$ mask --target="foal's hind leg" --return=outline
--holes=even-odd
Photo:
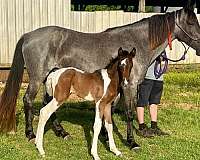
[[[40,83],[35,81],[30,81],[27,89],[25,94],[23,98],[24,105],[25,121],[26,125],[25,130],[26,137],[30,140],[34,138],[35,138],[35,133],[34,135],[32,123],[34,117],[33,112],[33,102],[37,94],[39,89]]]
[[[57,119],[56,113],[55,112],[51,115],[50,119],[53,125],[53,131],[55,132],[56,136],[60,137],[64,137],[62,138],[67,139],[69,137],[69,133],[64,130],[64,129]],[[45,90],[44,94],[45,93],[44,97],[43,106],[46,106],[53,98],[53,97],[48,95],[48,92],[47,94]]]
[[[116,155],[118,156],[122,154],[121,153],[117,148],[114,141],[113,134],[113,127],[111,113],[111,104],[107,104],[109,105],[106,105],[103,112],[105,123],[105,127],[108,133],[109,143],[110,151],[111,151]]]
[[[47,121],[50,117],[59,107],[58,103],[54,97],[47,105],[43,107],[40,111],[39,121],[37,131],[35,143],[37,148],[40,153],[40,154],[44,156],[45,153],[43,147],[43,140],[44,128]]]

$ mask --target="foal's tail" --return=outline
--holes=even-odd
[[[11,133],[16,131],[16,114],[15,116],[16,110],[16,104],[17,98],[22,81],[23,74],[24,70],[24,61],[22,53],[22,46],[24,41],[23,36],[18,42],[16,46],[16,47],[12,64],[11,68],[6,84],[5,88],[0,98],[0,132],[9,132]]]

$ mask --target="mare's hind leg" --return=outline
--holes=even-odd
[[[30,140],[34,138],[35,138],[35,133],[34,135],[32,123],[34,117],[33,112],[33,102],[37,94],[39,89],[40,83],[39,81],[30,81],[27,89],[25,94],[23,98],[24,105],[25,121],[26,125],[25,127],[25,131],[26,137]]]
[[[64,130],[64,129],[57,119],[56,113],[55,112],[51,115],[50,119],[53,125],[53,131],[55,132],[56,136],[60,137],[64,137],[62,138],[67,139],[69,137],[69,133]],[[48,95],[48,92],[47,94],[45,90],[44,94],[45,92],[44,97],[43,106],[46,106],[53,98],[53,97]]]

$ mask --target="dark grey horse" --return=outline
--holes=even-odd
[[[120,46],[127,50],[131,50],[134,47],[136,47],[137,53],[131,74],[130,85],[123,88],[123,92],[125,99],[125,103],[127,119],[127,141],[131,148],[138,147],[138,145],[135,141],[133,136],[132,111],[137,86],[143,79],[149,64],[164,50],[168,44],[168,35],[172,34],[172,40],[177,39],[184,42],[189,45],[197,51],[196,54],[200,56],[200,27],[196,16],[192,8],[185,8],[175,12],[167,13],[163,15],[156,15],[142,20],[135,23],[119,27],[111,28],[103,32],[94,34],[77,32],[75,31],[63,28],[52,26],[41,28],[23,35],[17,44],[11,69],[0,103],[0,130],[4,132],[10,132],[16,130],[15,114],[16,102],[17,97],[20,87],[24,68],[24,64],[26,66],[30,81],[27,90],[23,99],[26,124],[25,134],[27,138],[31,139],[35,137],[32,126],[33,116],[33,102],[43,81],[50,70],[56,67],[65,67],[72,66],[90,72],[104,67],[109,63],[112,58],[117,56],[117,51]],[[65,138],[68,134],[62,127],[56,119],[55,113],[51,118],[57,135]],[[48,101],[48,97],[44,98]]]

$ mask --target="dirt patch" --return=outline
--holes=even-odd
[[[160,109],[161,108],[167,107],[165,108],[173,106],[174,107],[183,109],[187,110],[196,109],[200,109],[200,104],[196,104],[186,103],[176,103],[168,102],[164,102],[159,105]]]

